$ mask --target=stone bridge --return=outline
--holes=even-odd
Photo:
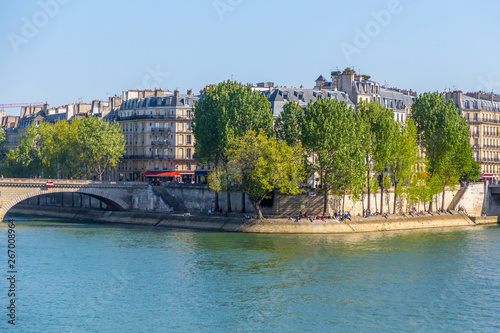
[[[164,210],[168,211],[168,207],[157,197],[153,193],[148,183],[142,182],[114,182],[79,180],[61,180],[14,178],[8,179],[0,179],[0,221],[4,219],[5,214],[14,206],[18,203],[26,199],[37,196],[54,193],[81,193],[104,202],[109,209],[114,210]],[[47,181],[52,181],[54,186],[50,187],[47,186]]]

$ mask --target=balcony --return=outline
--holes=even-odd
[[[157,140],[153,140],[152,142],[151,140],[151,145],[154,146],[165,146],[169,147],[170,146],[170,142],[169,141]]]
[[[134,115],[132,116],[118,116],[118,121],[136,120],[151,119],[157,119],[176,120],[191,120],[191,117],[183,116],[162,115]]]
[[[151,132],[165,132],[163,133],[169,134],[171,133],[170,129],[162,127],[152,127],[151,130]]]

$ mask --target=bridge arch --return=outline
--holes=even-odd
[[[77,193],[84,194],[102,201],[110,208],[121,211],[130,209],[130,204],[119,198],[114,196],[99,188],[77,187],[55,187],[51,188],[37,187],[20,187],[16,192],[11,192],[6,202],[4,201],[0,209],[0,220],[1,222],[10,209],[20,202],[33,197],[49,194],[58,193]],[[2,196],[6,196],[2,194]]]

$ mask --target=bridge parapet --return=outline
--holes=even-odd
[[[53,187],[77,187],[120,188],[146,188],[150,185],[146,182],[120,181],[102,181],[82,180],[60,179],[41,179],[19,178],[4,178],[0,180],[0,187],[4,186],[9,187],[45,187],[47,182],[53,182]]]

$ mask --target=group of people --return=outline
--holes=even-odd
[[[222,216],[223,214],[223,210],[221,209],[219,209],[215,211],[215,214],[217,214],[217,216]],[[211,209],[208,209],[208,215],[210,218],[213,214]],[[226,218],[228,216],[226,212],[226,216],[225,214]]]
[[[308,216],[307,212],[303,213],[299,211],[299,215],[294,218],[293,219],[290,215],[289,220],[297,222],[304,218],[307,218],[311,223],[315,220],[319,220],[323,221],[328,219],[332,219],[332,218],[341,222],[347,219],[351,222],[351,215],[349,211],[345,212],[341,212],[339,209],[339,211],[335,211],[333,216],[333,218],[331,214],[328,214],[328,216],[324,215],[312,216]]]
[[[408,215],[406,213],[402,212],[401,215],[402,216],[406,217],[409,215],[409,216],[413,217],[418,216],[424,216],[428,215],[430,216],[434,216],[434,214],[430,211],[427,212],[427,214],[423,211],[422,210],[418,211],[414,208],[410,210],[409,209]],[[453,215],[453,213],[451,210],[447,209],[447,210],[442,209],[434,212],[435,214],[439,215],[444,214],[448,214]]]

